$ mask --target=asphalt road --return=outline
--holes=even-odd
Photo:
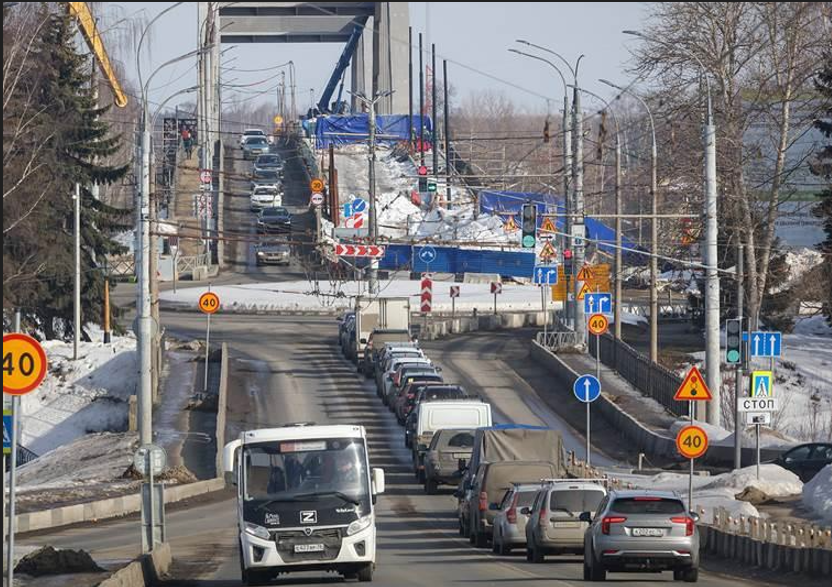
[[[471,584],[540,586],[582,584],[579,557],[551,557],[546,565],[530,564],[520,553],[504,559],[491,554],[489,550],[476,550],[456,534],[455,501],[449,489],[439,496],[428,496],[413,482],[408,453],[403,446],[401,429],[376,397],[372,383],[355,373],[354,367],[340,355],[335,338],[336,324],[331,318],[216,316],[212,328],[216,340],[230,343],[234,373],[230,386],[229,429],[278,425],[303,419],[324,423],[360,423],[368,428],[371,464],[385,468],[389,491],[378,501],[379,546],[376,584],[386,586]],[[184,509],[173,508],[167,515],[168,535],[176,559],[168,586],[232,587],[240,584],[236,544],[235,501],[226,493]],[[501,418],[527,422],[533,417],[554,426],[566,427],[521,379],[482,350],[490,334],[456,340],[438,360],[445,365],[446,379],[461,382],[490,399]],[[115,560],[132,558],[139,550],[138,520],[132,519],[48,533],[47,537],[23,538],[23,544],[49,543],[55,546],[88,549],[96,559]],[[203,326],[201,316],[185,314],[164,314],[165,324],[177,336],[199,335]],[[315,585],[341,580],[333,576],[322,580],[320,574],[300,574],[276,582]],[[669,574],[611,576],[634,585],[644,585],[671,578]],[[699,578],[702,585],[717,586],[743,584],[740,580],[705,573]],[[580,437],[576,433],[563,429],[567,436]]]

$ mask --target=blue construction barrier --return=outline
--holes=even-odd
[[[534,254],[529,252],[473,249],[433,246],[436,253],[435,259],[429,264],[419,259],[419,252],[423,247],[419,245],[387,245],[384,257],[379,261],[379,268],[383,270],[396,271],[426,272],[459,274],[466,273],[480,273],[497,274],[507,277],[520,277],[531,278],[534,265]]]

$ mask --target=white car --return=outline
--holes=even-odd
[[[245,129],[242,134],[240,138],[239,143],[240,148],[242,148],[248,138],[253,137],[261,137],[266,138],[271,145],[271,140],[262,129]]]
[[[258,211],[265,208],[278,207],[282,206],[282,192],[274,186],[256,186],[253,190],[250,196],[250,207],[252,211]]]

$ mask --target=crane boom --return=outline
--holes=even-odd
[[[114,102],[117,107],[124,108],[129,102],[114,71],[102,39],[96,25],[95,20],[86,2],[68,2],[67,5],[69,14],[74,17],[89,48],[94,55],[97,63],[106,78],[114,96]]]

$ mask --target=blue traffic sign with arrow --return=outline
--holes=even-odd
[[[424,246],[419,250],[418,257],[424,264],[429,264],[436,260],[437,256],[437,253],[435,248],[431,246]]]
[[[587,292],[584,297],[584,312],[587,314],[595,314],[599,313],[604,314],[608,314],[612,312],[612,297],[609,292]]]
[[[749,344],[752,357],[780,357],[782,344],[782,332],[777,332],[756,331],[749,334]]]
[[[582,375],[573,383],[573,391],[577,399],[584,403],[591,403],[599,398],[601,391],[601,383],[594,375]]]
[[[534,268],[533,277],[534,283],[538,285],[556,285],[558,282],[558,271],[556,266],[535,266]]]
[[[3,453],[8,455],[11,451],[12,420],[12,412],[9,410],[3,410]]]

